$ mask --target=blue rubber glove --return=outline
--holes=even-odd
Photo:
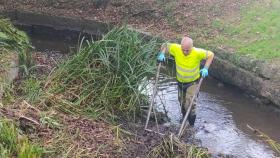
[[[204,68],[200,70],[200,72],[203,78],[207,77],[208,75],[208,68],[204,67]]]
[[[157,58],[158,61],[161,62],[165,61],[165,56],[163,52],[160,52]]]

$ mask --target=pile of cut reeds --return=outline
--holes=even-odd
[[[148,101],[148,96],[141,94],[148,83],[147,76],[151,75],[156,70],[156,61],[155,57],[159,47],[157,41],[153,39],[147,40],[138,33],[130,30],[126,27],[121,27],[119,28],[114,28],[99,41],[87,40],[82,41],[76,55],[61,65],[48,79],[45,88],[47,88],[48,102],[53,105],[66,112],[74,113],[79,112],[85,112],[95,117],[104,116],[115,116],[121,114],[125,115],[126,114],[139,114],[140,105]],[[140,83],[143,88],[140,88]]]
[[[187,144],[181,141],[175,136],[171,134],[163,139],[161,143],[153,148],[148,155],[148,157],[153,158],[163,158],[161,157],[171,158],[178,157],[178,158],[182,157],[187,158],[207,158],[211,156],[207,150],[207,149],[197,147],[197,146]]]

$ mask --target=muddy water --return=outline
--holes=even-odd
[[[271,107],[259,104],[255,100],[236,88],[224,84],[210,77],[208,77],[203,83],[199,96],[197,108],[197,120],[195,126],[195,137],[201,141],[201,145],[208,148],[214,155],[220,153],[237,157],[268,158],[273,157],[273,152],[267,144],[263,142],[258,138],[247,128],[247,124],[267,134],[276,141],[280,142],[280,119],[279,112],[274,111]],[[171,123],[176,124],[180,127],[180,120],[182,116],[180,110],[179,103],[177,99],[177,89],[176,80],[174,76],[174,67],[170,65],[166,72],[161,74],[158,95],[156,99],[156,104],[159,110],[166,111]]]

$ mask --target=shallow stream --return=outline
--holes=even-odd
[[[254,98],[234,87],[229,85],[226,85],[213,78],[208,77],[202,84],[198,100],[197,111],[197,120],[195,124],[195,138],[201,140],[201,145],[208,148],[214,155],[220,153],[237,157],[268,158],[273,157],[273,152],[268,145],[259,139],[247,126],[248,125],[263,132],[276,141],[280,142],[280,119],[279,110],[278,112],[274,109],[258,102],[256,98]],[[180,126],[180,119],[182,119],[179,103],[177,96],[177,85],[174,72],[175,68],[170,64],[166,69],[165,67],[160,77],[158,92],[156,99],[157,108],[163,112],[166,111],[171,123]],[[164,110],[163,104],[164,105],[166,110]]]

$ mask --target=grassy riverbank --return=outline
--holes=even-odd
[[[3,7],[7,9],[15,9],[29,11],[39,13],[97,20],[118,24],[122,24],[124,21],[135,28],[150,32],[154,34],[159,35],[168,39],[178,39],[184,34],[190,35],[194,40],[196,45],[203,47],[207,47],[211,49],[216,48],[222,48],[229,52],[233,52],[237,55],[247,55],[261,59],[271,59],[280,57],[279,49],[277,44],[280,42],[279,35],[280,22],[279,17],[280,2],[276,0],[234,0],[230,1],[224,0],[213,0],[205,1],[201,0],[195,1],[181,1],[175,2],[171,0],[159,1],[155,0],[143,1],[145,0],[136,1],[132,0],[126,5],[126,0],[112,1],[106,1],[106,3],[99,2],[102,7],[98,6],[95,2],[91,2],[69,1],[67,0],[62,3],[58,2],[48,3],[33,1],[26,3],[19,1],[3,3]]]
[[[13,98],[13,92],[11,84],[13,78],[10,73],[11,69],[17,69],[13,67],[18,66],[11,63],[16,63],[20,64],[23,68],[27,69],[32,65],[31,58],[31,53],[30,51],[31,47],[28,36],[23,32],[18,30],[11,24],[9,20],[4,19],[0,19],[0,56],[1,60],[0,77],[1,98],[0,99],[0,157],[6,158],[7,157],[17,157],[21,158],[34,157],[39,157],[43,154],[43,149],[39,144],[34,144],[29,140],[27,136],[21,134],[21,132],[16,126],[14,121],[9,119],[5,115],[5,110],[6,104],[9,100]],[[18,63],[17,58],[19,61]]]
[[[207,40],[201,41],[205,46],[218,47],[223,48],[237,55],[248,55],[260,59],[272,59],[280,57],[280,51],[279,47],[280,39],[280,2],[276,0],[267,0],[263,1],[254,1],[249,3],[251,4],[242,8],[240,13],[238,14],[229,15],[223,18],[214,21],[212,25],[213,29],[218,31],[214,38]]]

